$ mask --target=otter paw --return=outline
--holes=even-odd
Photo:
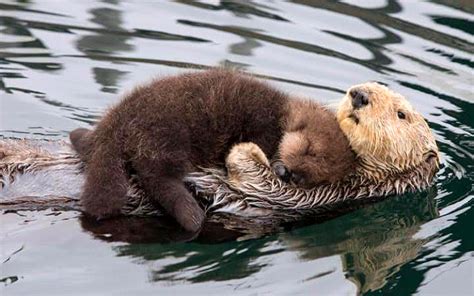
[[[72,145],[74,150],[78,153],[80,157],[83,161],[88,162],[88,157],[92,148],[93,144],[91,137],[92,131],[88,129],[83,128],[79,128],[74,130],[69,134],[70,141]]]
[[[174,210],[172,214],[180,225],[187,231],[192,233],[198,232],[201,228],[204,222],[205,218],[205,212],[195,203],[191,203],[186,202],[182,203],[176,203]]]
[[[250,160],[264,165],[270,167],[269,161],[264,153],[259,146],[250,142],[246,143],[240,143],[234,146],[231,150],[227,158],[226,163],[229,165],[236,165],[238,166]]]
[[[122,215],[120,209],[111,209],[93,208],[95,207],[89,204],[90,205],[85,206],[85,210],[84,210],[83,214],[89,217],[94,218],[98,221],[106,220],[112,218]]]
[[[78,128],[70,132],[69,137],[72,144],[75,145],[81,140],[85,137],[87,137],[91,132],[91,130],[84,128]]]
[[[289,183],[292,177],[292,173],[290,171],[281,161],[278,161],[274,163],[273,162],[272,167],[273,171],[280,179],[286,183]]]
[[[250,142],[248,143],[241,143],[234,146],[231,150],[226,160],[226,165],[228,177],[228,181],[238,187],[240,183],[255,177],[251,174],[248,174],[248,172],[254,170],[259,164],[270,168],[269,162],[263,151],[255,144]]]

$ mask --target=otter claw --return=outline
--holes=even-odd
[[[305,178],[302,175],[294,173],[291,176],[291,181],[296,185],[300,185],[305,183],[306,182]]]
[[[282,180],[287,183],[289,183],[290,180],[292,175],[291,173],[286,167],[283,163],[279,162],[273,165],[273,169],[276,175]]]

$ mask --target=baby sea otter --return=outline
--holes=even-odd
[[[184,185],[183,179],[186,174],[201,167],[224,167],[225,159],[232,146],[240,142],[252,142],[259,146],[269,158],[278,157],[284,165],[277,168],[281,175],[291,174],[300,186],[309,187],[316,184],[336,182],[354,170],[355,156],[333,113],[314,102],[291,97],[250,76],[238,72],[218,69],[195,73],[189,73],[157,80],[137,88],[123,98],[120,103],[108,111],[93,131],[79,129],[72,132],[70,136],[73,146],[86,162],[86,180],[81,198],[86,212],[100,219],[117,215],[126,202],[127,182],[130,172],[136,173],[142,188],[151,199],[179,222],[188,231],[198,231],[206,215]]]

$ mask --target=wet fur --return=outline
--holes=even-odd
[[[358,165],[356,169],[360,175],[364,175],[367,179],[377,182],[402,175],[419,167],[426,162],[434,161],[439,165],[439,153],[435,138],[426,121],[420,113],[416,111],[406,98],[383,85],[373,82],[352,86],[341,101],[337,111],[337,118],[340,127],[350,142],[351,147],[357,155]],[[359,108],[354,108],[351,93],[356,92],[367,97],[367,105]],[[397,115],[401,112],[405,116],[401,118]]]
[[[339,129],[334,115],[313,102],[297,100],[251,77],[237,72],[215,69],[209,71],[185,74],[157,80],[137,88],[129,94],[117,105],[109,110],[93,131],[81,129],[72,132],[70,138],[75,149],[87,163],[85,184],[82,199],[86,212],[95,217],[102,218],[118,215],[126,202],[127,178],[131,169],[139,176],[140,184],[155,203],[161,206],[187,230],[196,231],[200,228],[204,218],[204,213],[190,193],[185,188],[182,180],[185,174],[199,167],[223,167],[226,156],[232,146],[240,142],[254,142],[271,158],[279,154],[290,171],[301,172],[311,171],[307,176],[315,183],[332,181],[344,175],[354,159],[347,140]],[[291,133],[300,135],[302,148],[284,138]]]
[[[309,188],[324,183],[334,183],[341,180],[355,170],[355,155],[351,149],[348,141],[342,132],[336,119],[335,114],[324,107],[309,100],[291,100],[289,103],[289,110],[290,114],[287,119],[285,133],[280,144],[279,157],[286,167],[290,169],[292,174],[298,176],[298,185],[302,187]]]
[[[88,129],[83,128],[79,128],[74,130],[69,134],[70,141],[78,155],[80,156],[81,160],[87,163],[91,154],[91,150],[93,145],[91,134],[92,136],[92,131]]]

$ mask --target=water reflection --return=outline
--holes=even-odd
[[[454,8],[470,13],[474,13],[474,6],[470,0],[433,0],[431,1],[450,8]]]
[[[397,0],[388,0],[387,5],[381,8],[373,9],[368,9],[355,6],[340,2],[324,1],[320,2],[316,2],[309,0],[292,0],[292,2],[316,8],[325,9],[342,14],[356,17],[380,29],[381,26],[386,26],[393,29],[431,41],[435,43],[458,49],[470,53],[474,53],[474,44],[469,41],[452,35],[448,35],[438,31],[417,24],[412,22],[409,22],[390,16],[390,14],[402,11],[402,7]]]
[[[310,231],[298,235],[296,240],[290,238],[291,248],[299,250],[300,256],[306,260],[311,260],[336,254],[341,253],[341,259],[347,278],[356,284],[360,292],[374,291],[383,287],[393,274],[397,273],[401,266],[417,257],[427,239],[418,239],[413,236],[419,231],[422,224],[435,218],[439,215],[435,201],[436,191],[433,187],[430,192],[411,196],[399,197],[371,206],[356,213],[345,216],[338,220],[333,220],[323,225],[319,225]]]
[[[10,93],[13,91],[3,83],[3,78],[8,78],[12,79],[21,78],[25,78],[18,66],[23,66],[32,69],[55,71],[59,70],[63,67],[56,60],[52,59],[52,55],[43,42],[32,34],[28,27],[18,20],[14,18],[6,17],[0,17],[0,64],[4,65],[0,71],[1,85],[0,89]],[[21,87],[14,90],[22,91]]]
[[[112,35],[108,33],[115,30],[124,31],[125,29],[121,27],[122,23],[122,13],[120,10],[109,8],[101,8],[94,8],[89,11],[91,15],[91,22],[98,25],[104,30],[96,30],[95,34],[82,36],[77,42],[77,46],[79,50],[85,53],[92,52],[109,54],[131,51],[134,49],[133,45],[128,42],[132,36],[128,35]]]
[[[181,231],[173,221],[158,219],[144,219],[130,218],[102,223],[92,222],[85,217],[81,219],[83,227],[96,238],[108,241],[127,241],[132,244],[114,247],[118,256],[126,256],[141,260],[137,261],[148,266],[159,266],[157,269],[149,267],[152,281],[176,281],[203,282],[211,280],[223,281],[247,277],[259,272],[267,264],[256,264],[259,258],[279,253],[286,249],[295,253],[306,262],[339,254],[347,278],[356,284],[360,292],[374,291],[383,287],[391,276],[399,271],[400,267],[417,257],[427,239],[419,239],[414,237],[422,224],[439,216],[435,200],[437,192],[434,186],[429,192],[393,198],[381,202],[366,206],[358,211],[335,220],[320,219],[319,224],[309,227],[299,228],[289,233],[283,233],[266,236],[257,240],[232,241],[242,236],[239,232],[226,229],[217,224],[207,223],[203,231],[196,239],[192,234]],[[181,258],[178,263],[166,265],[148,264],[169,257]],[[277,249],[268,250],[268,243],[276,238],[283,245]],[[252,230],[251,225],[262,235],[256,224],[249,224],[245,238]],[[183,273],[184,268],[194,272]],[[232,249],[233,256],[229,256],[229,249]],[[206,244],[200,248],[197,244]],[[182,244],[189,241],[194,243]]]
[[[178,23],[200,28],[207,28],[237,35],[244,38],[250,38],[267,42],[277,45],[280,45],[316,54],[320,54],[351,62],[357,64],[359,64],[377,72],[381,72],[385,71],[399,73],[406,73],[386,66],[373,63],[373,61],[366,61],[358,59],[346,54],[317,45],[304,42],[285,39],[276,37],[262,33],[258,31],[247,28],[241,28],[233,26],[222,26],[209,23],[186,20],[178,20]]]
[[[222,10],[228,11],[238,17],[247,18],[251,16],[256,16],[270,19],[279,21],[283,21],[288,22],[285,18],[275,13],[269,12],[274,10],[271,7],[271,6],[259,3],[253,0],[245,1],[219,1],[218,4],[204,3],[194,1],[178,0],[176,2],[204,9],[213,10],[217,11]]]
[[[282,282],[305,295],[326,288],[333,294],[337,287],[348,287],[347,282],[335,275],[339,272],[358,287],[360,294],[456,294],[458,287],[466,287],[467,273],[460,268],[470,257],[474,243],[471,235],[474,168],[472,71],[474,47],[471,15],[474,11],[473,1],[455,0],[362,2],[358,1],[213,1],[135,2],[114,0],[94,1],[73,1],[66,5],[40,0],[0,2],[0,136],[53,138],[64,137],[71,128],[94,123],[106,107],[119,99],[118,94],[151,77],[219,65],[232,65],[248,70],[286,90],[320,99],[325,102],[336,100],[348,86],[367,80],[380,81],[406,95],[428,120],[436,135],[443,159],[443,165],[435,186],[437,191],[390,199],[341,215],[315,218],[300,225],[253,224],[253,228],[241,229],[255,221],[234,221],[235,229],[225,229],[218,223],[210,223],[199,237],[180,231],[172,221],[149,219],[121,219],[99,223],[76,217],[57,234],[57,229],[63,221],[49,226],[46,213],[31,213],[39,223],[27,222],[58,241],[46,246],[40,239],[36,228],[29,231],[22,218],[4,224],[2,246],[26,242],[29,247],[2,265],[0,278],[9,283],[7,293],[23,295],[31,291],[54,292],[43,286],[45,276],[54,273],[56,286],[83,292],[84,285],[77,286],[77,267],[84,263],[97,273],[84,272],[79,275],[96,286],[100,294],[108,279],[108,287],[121,287],[145,294],[177,283],[192,291],[206,293],[217,283],[222,282],[226,289],[247,286],[263,294],[275,291],[292,293],[278,284]],[[69,253],[57,261],[59,240],[68,234],[75,244],[63,243]],[[286,268],[290,271],[287,281],[270,282]],[[34,262],[52,271],[37,270],[22,262]],[[137,271],[134,282],[130,280],[132,268],[144,269],[145,277]],[[110,278],[108,267],[122,264]],[[111,252],[121,258],[103,256],[100,251]],[[309,276],[301,271],[309,266],[315,269]],[[328,258],[338,258],[339,262],[325,263]],[[16,235],[23,231],[27,234],[19,239]]]
[[[105,29],[96,32],[91,35],[84,35],[77,41],[76,45],[79,50],[87,55],[91,53],[96,53],[110,55],[117,54],[121,52],[125,52],[132,51],[134,48],[130,41],[132,35],[113,35],[108,32],[115,31],[126,31],[122,26],[122,11],[116,9],[103,7],[92,8],[89,13],[93,16],[90,21]],[[118,70],[111,68],[106,68],[92,67],[93,75],[96,82],[102,85],[101,91],[105,92],[116,93],[118,82],[123,79],[127,72]],[[117,5],[120,1],[106,1]]]

